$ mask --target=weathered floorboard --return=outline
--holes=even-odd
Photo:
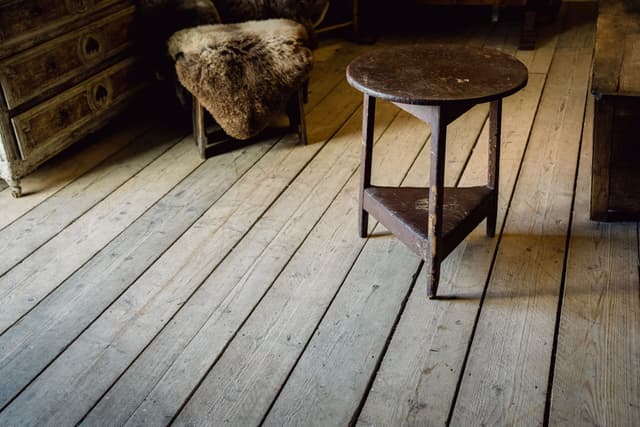
[[[87,147],[77,146],[27,178],[30,191],[45,190],[14,201],[0,182],[0,248],[19,249],[0,262],[8,271],[0,277],[0,321],[8,322],[0,336],[0,425],[161,425],[174,424],[285,425],[454,425],[465,424],[634,425],[639,413],[640,287],[637,224],[598,225],[588,221],[589,160],[591,117],[582,119],[580,109],[588,95],[586,80],[593,41],[593,20],[581,4],[550,27],[543,27],[538,50],[516,53],[517,22],[477,22],[411,36],[384,37],[376,48],[399,43],[468,43],[513,52],[530,68],[529,87],[504,101],[501,181],[497,239],[488,239],[480,226],[444,261],[439,301],[425,299],[420,260],[379,226],[367,241],[356,236],[361,97],[344,83],[344,66],[359,52],[372,48],[341,40],[325,41],[317,51],[307,109],[313,146],[295,146],[296,137],[267,141],[201,163],[189,138],[175,145],[161,129],[147,130],[151,122],[141,118],[104,134]],[[377,183],[424,184],[428,171],[428,128],[388,103],[378,104],[374,174]],[[447,185],[475,185],[486,183],[488,152],[487,106],[480,106],[448,127]],[[571,207],[578,156],[580,164],[574,213]],[[136,147],[129,143],[156,134],[163,137]],[[582,152],[577,151],[584,123]]]
[[[0,304],[5,307],[0,313],[0,335],[64,281],[95,254],[132,224],[160,198],[169,191],[182,179],[194,170],[201,162],[191,146],[191,139],[186,139],[167,152],[108,197],[95,206],[90,211],[38,249],[32,255],[0,277]]]
[[[637,223],[596,223],[589,220],[589,190],[591,166],[593,114],[593,98],[590,98],[585,123],[571,239],[568,255],[565,289],[560,320],[553,386],[551,397],[550,424],[556,426],[598,425],[633,426],[640,420],[640,306],[640,279],[638,275],[638,246]]]
[[[445,260],[443,267],[441,293],[452,296],[452,300],[428,301],[420,287],[414,289],[368,397],[358,421],[360,425],[404,425],[408,424],[441,425],[446,422],[478,308],[483,287],[491,265],[492,256],[498,239],[486,239],[484,227],[479,227]],[[522,91],[504,101],[503,113],[511,120],[503,120],[500,193],[498,231],[507,212],[507,206],[515,184],[518,170],[527,142],[544,83],[544,75],[531,75],[528,86]],[[488,134],[485,129],[459,185],[478,185],[485,182],[488,162]],[[425,279],[423,271],[417,282]]]
[[[245,150],[210,159],[185,181],[181,183],[174,197],[198,200],[199,205],[180,202],[177,209],[147,213],[139,223],[141,228],[131,227],[121,235],[114,248],[107,247],[103,256],[96,257],[82,272],[84,279],[77,278],[66,284],[64,292],[71,292],[81,279],[87,294],[98,293],[102,298],[94,297],[89,311],[98,314],[123,291],[117,302],[58,359],[2,414],[9,420],[19,414],[21,405],[31,405],[32,399],[38,399],[40,411],[31,411],[33,422],[54,416],[49,411],[74,392],[74,405],[59,407],[54,417],[63,424],[77,422],[117,377],[119,373],[113,366],[124,362],[130,353],[121,349],[138,345],[142,349],[181,305],[174,301],[184,301],[207,276],[212,267],[206,262],[197,263],[197,268],[182,267],[190,256],[197,257],[205,240],[210,240],[207,245],[227,246],[223,253],[230,250],[288,184],[321,148],[322,144],[292,147],[296,140],[296,135],[289,135],[252,167],[255,158],[249,154],[271,144],[260,143]],[[332,99],[309,114],[310,133],[316,140],[329,138],[341,124],[337,117],[348,118],[357,108],[359,97],[336,90]],[[55,350],[75,336],[62,331],[58,333],[49,333],[47,337],[56,341],[56,346],[43,352],[29,347],[28,353],[36,353],[37,364],[32,359],[31,366],[41,366]],[[125,263],[128,268],[118,270],[117,286],[103,286],[114,281],[113,274],[103,277],[104,263],[115,266]],[[161,247],[167,248],[191,226],[187,234],[165,254]],[[78,316],[79,308],[70,311],[63,321],[68,322]],[[149,327],[141,330],[133,319],[138,319]],[[179,273],[185,274],[185,285],[175,279]],[[85,354],[82,364],[74,359],[74,354]],[[325,119],[331,110],[334,120],[327,126]],[[215,164],[229,158],[235,166]],[[224,196],[198,220],[203,213],[224,192]],[[118,363],[110,358],[111,351],[119,355]],[[228,188],[243,174],[242,179],[227,192]],[[56,304],[47,307],[55,316]],[[81,384],[89,384],[90,392],[85,392]],[[221,191],[214,191],[211,177]],[[70,384],[66,388],[50,384]],[[211,234],[200,233],[208,227]],[[105,364],[101,370],[90,369]],[[105,352],[101,346],[114,349]],[[153,238],[144,236],[151,231]],[[74,324],[87,324],[85,320]],[[134,285],[124,292],[134,280]],[[157,206],[163,206],[164,198]]]
[[[160,126],[139,137],[135,142],[93,169],[69,184],[15,221],[0,231],[0,268],[0,276],[52,238],[102,200],[125,183],[175,144],[185,136],[183,132],[175,129]]]
[[[543,422],[547,382],[556,312],[562,275],[566,236],[572,202],[575,171],[586,98],[591,49],[563,47],[556,50],[506,223],[475,334],[468,356],[451,422],[457,425],[469,423],[538,425]]]
[[[359,145],[355,141],[360,124],[360,116],[354,115],[345,126],[287,189],[271,208],[260,218],[252,229],[208,278],[167,327],[159,335],[103,398],[85,420],[85,424],[99,425],[107,414],[119,413],[114,422],[136,425],[163,425],[176,414],[246,318],[257,304],[316,223],[353,173],[358,164]],[[382,132],[397,113],[397,109],[388,105],[380,110],[378,134]],[[189,378],[184,377],[183,372],[190,372]]]
[[[87,144],[78,150],[74,149],[60,155],[60,159],[55,159],[46,163],[33,173],[21,179],[21,184],[23,188],[23,197],[14,200],[9,190],[0,190],[0,229],[6,226],[33,208],[71,182],[87,172],[146,132],[152,124],[152,118],[147,118],[141,121],[134,121],[134,125],[126,125],[121,121],[122,126],[104,138],[100,138],[96,143]]]
[[[0,389],[0,405],[4,406],[68,346],[131,282],[143,272],[181,235],[245,172],[272,147],[273,140],[240,151],[217,157],[203,164],[172,190],[88,262],[78,269],[49,296],[0,337],[0,376],[5,379],[5,387]],[[160,172],[160,177],[146,183],[163,182],[163,177],[174,187],[175,180],[164,167]],[[187,140],[189,157],[198,158],[191,141]],[[11,418],[10,408],[0,414],[0,422]],[[189,164],[186,158],[177,163],[174,157],[169,170],[177,169],[176,164]],[[212,182],[208,179],[214,172],[217,179]],[[52,385],[55,390],[61,383]],[[29,393],[21,395],[27,399]]]
[[[379,225],[373,232],[380,237],[369,239],[314,335],[290,376],[265,421],[265,425],[345,425],[349,423],[358,406],[381,354],[382,349],[411,286],[413,276],[420,260],[400,242]],[[466,159],[475,143],[486,119],[486,106],[479,106],[453,123],[448,134],[447,152],[450,156],[446,166],[448,184],[453,185],[458,179],[466,163],[457,159]],[[428,182],[429,160],[429,148],[425,146],[402,185],[411,186],[425,186]]]
[[[420,261],[394,239],[386,240],[380,238],[369,241],[351,273],[288,381],[266,420],[269,425],[305,425],[309,424],[326,425],[342,425],[352,420],[380,357],[388,337],[393,328],[395,317],[402,306]],[[456,137],[456,132],[449,132],[447,150],[447,185],[454,185],[460,178],[463,165],[450,164],[449,159],[455,159],[457,150],[464,145]],[[509,37],[507,32],[502,32],[487,39],[486,44],[500,47]],[[485,155],[484,161],[471,165],[477,170],[482,170],[483,175],[479,183],[486,183],[487,160]],[[537,85],[538,95],[530,96],[528,113],[532,118],[541,86]],[[458,125],[463,129],[474,128],[468,124],[456,122],[451,126],[453,131]],[[481,130],[478,125],[470,136],[475,143]],[[406,185],[424,185],[427,179],[423,176],[414,182]],[[415,291],[416,297],[424,299],[424,289],[419,286]],[[380,425],[394,425],[394,422],[376,420],[371,424]],[[388,412],[387,401],[378,408],[383,412]],[[487,152],[486,134],[481,144]],[[519,116],[515,121],[517,126],[523,126]],[[525,108],[521,117],[527,122]],[[517,104],[519,112],[523,106],[521,102]],[[424,167],[426,161],[416,163]],[[522,144],[526,141],[527,128]]]
[[[226,421],[232,425],[254,425],[260,422],[296,360],[364,245],[364,239],[358,238],[356,209],[358,193],[358,178],[353,176],[309,235],[252,314],[236,335],[175,421],[177,425],[196,423],[220,424]],[[402,126],[399,132],[386,132],[374,151],[374,177],[396,185],[400,183],[424,143],[426,130],[419,122],[414,126]],[[384,142],[388,138],[395,143]]]

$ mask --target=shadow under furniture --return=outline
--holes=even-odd
[[[483,220],[487,218],[487,236],[495,236],[498,202],[502,99],[524,87],[528,79],[528,71],[522,63],[511,56],[495,50],[456,46],[423,46],[417,45],[374,51],[356,58],[347,68],[347,77],[351,85],[364,93],[363,142],[360,199],[360,236],[364,238],[368,233],[368,215],[372,215],[415,253],[428,263],[427,293],[430,299],[436,297],[442,260]],[[371,172],[376,98],[389,101],[432,126],[429,188],[389,187],[371,185]],[[446,139],[447,125],[477,104],[490,102],[490,127],[488,185],[464,188],[444,187]]]

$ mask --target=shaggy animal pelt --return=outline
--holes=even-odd
[[[311,52],[305,45],[307,34],[304,27],[290,20],[272,19],[273,20],[252,21],[236,24],[202,26],[180,31],[173,35],[169,41],[169,52],[174,61],[179,80],[200,102],[227,134],[238,139],[248,139],[258,134],[267,126],[275,114],[283,111],[288,100],[309,76],[311,69]]]

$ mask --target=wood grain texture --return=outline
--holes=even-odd
[[[3,228],[20,217],[58,191],[99,164],[146,132],[152,125],[154,119],[138,114],[133,114],[130,120],[117,122],[118,128],[112,128],[106,134],[98,135],[76,150],[69,150],[61,155],[56,161],[44,165],[38,170],[21,180],[24,193],[30,196],[14,200],[8,190],[0,191],[0,228]]]
[[[99,246],[98,253],[90,253],[86,248],[82,256],[91,258],[60,285],[50,296],[0,337],[0,348],[4,349],[0,367],[7,384],[0,392],[0,401],[3,406],[56,358],[101,313],[174,242],[259,159],[270,149],[275,141],[269,141],[217,157],[194,170],[201,162],[189,138],[161,158],[165,163],[159,169],[147,168],[149,176],[137,175],[152,188],[141,185],[134,186],[141,194],[135,196],[138,202],[144,193],[154,204],[111,241],[92,243]],[[41,388],[35,383],[31,387],[41,393],[47,394],[49,404],[70,390],[62,384],[72,385],[64,381],[47,383],[48,376],[87,373],[82,369],[95,360],[81,357],[73,359],[69,368],[65,368],[65,359],[58,358],[56,366],[64,369],[50,369],[47,374],[39,376]],[[25,392],[12,405],[0,414],[1,423],[11,423],[20,418],[22,404],[30,405],[38,393]],[[134,292],[132,298],[123,298],[122,303],[109,311],[114,315],[128,312],[128,307],[141,300]],[[32,422],[37,423],[40,417],[49,417],[51,409],[43,400],[39,411],[32,410]],[[69,255],[57,246],[57,255],[69,264],[74,263]],[[119,203],[120,209],[109,209],[117,219],[127,201]],[[87,235],[92,242],[102,236],[101,229]],[[52,275],[47,269],[39,268],[38,273]],[[164,192],[150,192],[154,185]],[[131,210],[137,210],[137,204],[129,204]],[[217,178],[213,181],[208,179],[213,172]],[[118,221],[104,221],[102,228],[107,224]],[[107,332],[118,332],[113,328],[108,328]],[[56,265],[63,263],[58,259],[54,259]],[[67,357],[73,357],[73,351]]]
[[[82,84],[74,87],[11,119],[22,158],[51,157],[51,152],[56,152],[103,126],[136,95],[146,83],[142,64],[129,57],[94,76]]]
[[[4,332],[8,328],[91,258],[156,203],[158,199],[169,191],[199,164],[199,159],[193,155],[189,140],[184,140],[127,183],[93,208],[79,220],[42,246],[27,259],[10,270],[0,278],[0,301],[8,307],[0,313],[0,331]]]
[[[292,367],[364,245],[365,240],[357,236],[358,177],[354,176],[344,188],[286,266],[259,305],[236,335],[175,421],[178,426],[193,423],[252,425],[260,422]],[[373,180],[381,180],[398,185],[415,159],[427,135],[424,124],[413,120],[414,126],[401,126],[398,131],[385,132],[374,153]],[[387,138],[394,143],[385,142]]]
[[[593,117],[593,103],[591,98],[584,130],[573,225],[568,256],[565,290],[561,315],[551,402],[550,424],[559,426],[600,425],[634,426],[640,418],[640,345],[640,280],[638,276],[638,246],[637,223],[609,224],[597,223],[589,221],[589,186]]]
[[[212,270],[247,232],[273,202],[324,145],[318,144],[301,147],[294,145],[296,135],[288,135],[254,165],[256,153],[264,152],[273,142],[267,141],[243,150],[212,158],[180,184],[174,195],[179,200],[172,203],[170,194],[166,205],[175,205],[177,209],[149,211],[97,257],[83,270],[83,277],[67,283],[63,292],[76,293],[77,280],[82,281],[85,294],[99,294],[90,306],[84,305],[82,319],[77,319],[79,308],[68,307],[69,315],[63,316],[62,321],[86,326],[89,315],[97,316],[116,299],[107,312],[96,322],[52,365],[4,412],[9,420],[19,415],[22,405],[31,406],[34,398],[40,402],[38,411],[31,411],[33,420],[51,416],[63,424],[78,422],[144,347],[161,329],[183,303],[202,283]],[[335,102],[322,105],[311,113],[309,119],[315,138],[330,137],[342,123],[335,117],[349,117],[357,108],[359,97],[336,91]],[[76,336],[64,330],[60,333],[47,335],[59,349]],[[117,275],[102,276],[98,272],[115,268],[126,263],[126,268],[119,267]],[[328,110],[334,113],[333,129],[323,122]],[[59,406],[59,402],[76,395],[73,405]],[[50,349],[47,356],[37,356],[44,361],[54,352]],[[80,364],[74,359],[81,354],[84,362]],[[56,302],[48,308],[52,312],[60,302]],[[198,200],[198,204],[188,203],[184,200]],[[163,198],[157,206],[166,204]],[[58,408],[52,415],[51,408]]]
[[[629,94],[640,95],[639,61],[640,53],[639,49],[640,27],[640,13],[626,10],[623,2],[604,1],[600,7],[597,24],[592,84],[592,92],[599,94]]]
[[[565,248],[565,237],[570,216],[575,171],[586,99],[582,95],[588,86],[591,48],[557,48],[522,167],[494,267],[463,376],[451,423],[456,424],[470,423],[540,425],[543,421],[547,382]]]
[[[621,93],[635,94],[640,97],[640,13],[635,15],[637,24],[636,33],[627,35],[624,41],[624,61],[622,64],[620,72],[620,80],[619,89]]]
[[[124,51],[132,46],[135,11],[135,6],[130,6],[114,14],[77,30],[31,49],[20,53],[0,62],[0,81],[8,108],[13,109],[28,101],[35,99],[42,99],[55,93],[56,87],[61,87],[69,82],[78,83],[95,72],[100,63]]]
[[[237,170],[247,152],[203,170],[203,164],[163,197],[98,252],[65,264],[65,257],[50,252],[71,275],[0,337],[0,392],[11,386],[17,398],[0,413],[1,424],[167,425],[177,416],[177,423],[247,425],[272,424],[444,425],[454,400],[464,368],[480,357],[473,378],[487,367],[489,386],[473,388],[474,397],[485,397],[500,410],[504,401],[525,412],[528,388],[514,399],[493,397],[492,383],[533,384],[516,368],[531,367],[525,356],[508,354],[495,344],[494,330],[507,331],[503,348],[517,347],[521,329],[544,335],[528,335],[532,357],[551,360],[542,338],[551,338],[548,315],[521,317],[525,297],[533,315],[540,302],[526,294],[537,283],[533,272],[526,280],[504,274],[536,265],[535,256],[548,268],[542,249],[528,252],[513,242],[566,240],[567,224],[555,224],[555,214],[571,196],[564,185],[573,179],[564,156],[573,149],[583,123],[573,124],[574,98],[588,98],[588,86],[571,83],[575,70],[589,67],[566,60],[568,52],[588,41],[588,28],[580,24],[561,30],[563,60],[556,57],[542,104],[538,102],[557,42],[551,37],[539,53],[524,56],[516,50],[518,26],[502,23],[475,25],[458,32],[450,29],[391,40],[403,43],[434,41],[490,45],[518,55],[533,69],[527,89],[505,101],[498,231],[507,215],[507,247],[496,251],[497,240],[488,239],[480,226],[444,262],[439,294],[453,297],[432,303],[425,299],[418,259],[379,227],[367,243],[357,240],[357,172],[360,132],[359,111],[341,128],[340,118],[354,112],[361,96],[349,107],[349,90],[338,65],[361,48],[344,41],[333,42],[320,52],[322,63],[311,83],[311,102],[324,111],[313,119],[316,142],[329,139],[286,185],[276,177],[281,167],[289,177],[288,161],[258,162],[244,169],[255,177],[241,184],[237,180],[213,203],[208,191],[217,191],[217,180]],[[574,279],[567,277],[567,296],[561,322],[549,424],[634,424],[637,415],[637,292],[637,233],[632,226],[598,227],[580,219],[581,192],[588,186],[582,169],[575,212],[568,266]],[[408,115],[383,102],[379,104],[376,138],[393,118],[376,146],[374,175],[379,166],[391,171],[406,182],[429,173],[428,149],[411,146],[428,133]],[[125,177],[113,158],[87,163],[85,171],[68,179],[64,158],[84,159],[75,147],[53,163],[49,183],[61,182],[54,192],[2,203],[0,190],[0,217],[19,224],[42,205],[34,220],[44,222],[48,211],[84,187],[106,189],[116,181],[101,183],[97,175]],[[467,143],[447,153],[446,184],[463,186],[485,184],[488,158],[486,106],[472,112],[477,123],[448,127],[448,136]],[[492,282],[488,298],[496,310],[481,319],[469,360],[465,359],[494,255],[500,281]],[[521,163],[524,184],[556,176],[563,188],[546,186],[526,194],[519,188],[507,213]],[[98,216],[91,208],[66,228],[90,216],[93,229],[110,228],[111,212]],[[69,235],[56,243],[63,254],[73,252],[74,240]],[[464,418],[462,424],[481,424],[483,410]],[[517,235],[508,232],[528,227],[537,217],[543,226]],[[301,150],[291,139],[272,150]],[[144,191],[149,183],[138,180],[127,192]],[[191,141],[184,140],[184,154],[197,155]],[[31,269],[40,284],[49,285],[33,263]],[[540,407],[536,403],[524,421],[535,420]],[[548,379],[549,363],[534,379]],[[53,228],[62,227],[58,214],[52,211]],[[388,184],[384,177],[374,176],[374,185]],[[28,207],[19,204],[33,197],[39,200]],[[33,188],[47,183],[30,179]],[[576,55],[591,55],[588,47]],[[589,165],[584,151],[581,165]],[[538,119],[529,139],[537,109]],[[549,278],[547,268],[538,277]],[[47,263],[45,271],[57,274]]]
[[[161,333],[118,381],[85,420],[87,425],[99,425],[106,415],[118,412],[117,423],[165,425],[178,411],[238,330],[284,268],[289,260],[354,172],[358,164],[357,130],[360,126],[359,110],[277,200],[217,268],[211,274],[170,324]],[[388,105],[379,110],[378,137],[398,112]],[[190,372],[189,379],[183,376],[184,371]],[[143,385],[139,379],[146,378]]]
[[[440,293],[445,296],[451,296],[452,300],[442,299],[433,303],[425,298],[423,290],[419,287],[414,288],[359,417],[357,425],[442,425],[446,423],[479,304],[479,298],[490,270],[492,257],[497,243],[497,239],[487,239],[484,230],[480,226],[448,256],[442,266]],[[522,160],[546,77],[541,74],[530,74],[527,88],[504,101],[503,138],[502,144],[499,212],[497,221],[499,230],[506,214],[509,200],[515,186],[519,166]],[[448,179],[447,185],[471,186],[485,183],[488,159],[488,126],[485,127],[459,181]],[[508,36],[504,47],[515,46],[518,40]],[[418,278],[418,284],[427,279],[423,270]]]
[[[0,276],[52,238],[125,183],[184,137],[183,132],[171,127],[160,126],[136,139],[136,144],[132,144],[68,185],[14,222],[0,231],[0,252],[4,254],[0,259]]]
[[[82,0],[71,0],[63,2],[56,0],[27,0],[21,2],[5,1],[0,4],[0,47],[0,58],[4,57],[81,26],[93,19],[104,16],[123,7],[123,3],[114,6],[120,0],[94,0],[89,3]]]
[[[519,50],[514,53],[517,58],[526,65],[529,71],[529,75],[536,74],[547,74],[549,70],[558,40],[558,35],[562,30],[562,22],[566,13],[566,8],[561,10],[560,14],[556,19],[553,25],[549,25],[542,27],[539,31],[536,43],[536,49],[532,50]]]
[[[369,239],[316,331],[265,420],[265,425],[345,425],[350,423],[374,371],[392,327],[412,284],[420,259],[401,242],[389,234],[379,225],[374,231],[375,238]],[[486,108],[479,107],[452,123],[446,152],[454,159],[468,155],[475,143],[486,119]],[[402,185],[414,187],[427,185],[430,167],[430,144],[420,154]],[[445,168],[449,183],[456,183],[465,165],[454,161]],[[423,299],[425,280],[417,284]]]
[[[621,2],[603,1],[600,7],[597,25],[592,83],[591,89],[596,98],[592,164],[591,209],[591,219],[601,221],[637,220],[640,216],[640,191],[638,187],[640,179],[634,159],[640,154],[636,141],[636,136],[640,128],[640,12],[624,8]]]

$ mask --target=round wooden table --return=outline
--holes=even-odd
[[[360,236],[366,238],[368,227],[368,214],[372,215],[431,266],[426,290],[430,299],[436,297],[441,262],[482,220],[487,219],[487,235],[493,237],[495,233],[497,214],[502,99],[527,85],[528,72],[524,64],[511,56],[496,50],[458,46],[442,46],[413,45],[372,51],[355,59],[347,68],[347,78],[350,84],[364,93],[363,144],[361,172],[360,209]],[[431,157],[430,184],[428,188],[403,188],[371,186],[371,168],[376,98],[387,100],[431,125]],[[444,188],[444,173],[447,125],[475,105],[490,101],[490,128],[488,181],[487,186]]]

